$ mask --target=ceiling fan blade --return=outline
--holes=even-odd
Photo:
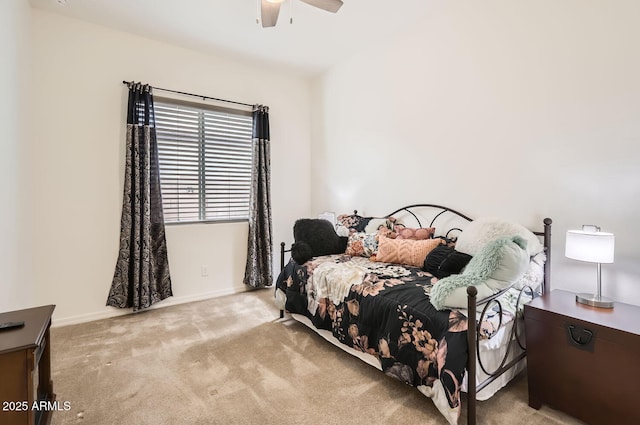
[[[339,0],[300,0],[303,2],[329,12],[336,13],[340,8],[343,4],[343,1]]]
[[[276,24],[278,19],[281,3],[282,2],[275,3],[265,0],[261,0],[261,15],[262,27],[274,27]]]

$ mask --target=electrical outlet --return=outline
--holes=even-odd
[[[201,268],[201,277],[205,277],[208,276],[208,266],[204,265],[202,265]]]

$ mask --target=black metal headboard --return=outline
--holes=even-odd
[[[451,208],[435,204],[414,204],[400,208],[389,214],[386,216],[394,216],[400,212],[404,211],[408,213],[413,216],[421,227],[423,227],[418,217],[412,210],[422,208],[429,208],[440,209],[441,211],[436,214],[432,219],[428,227],[434,227],[435,221],[442,215],[449,212],[458,216],[468,221],[472,221],[472,219],[465,215]]]
[[[440,217],[445,217],[448,212],[451,216],[459,218],[466,222],[472,221],[472,219],[466,215],[449,207],[435,204],[414,204],[402,207],[385,216],[386,217],[396,217],[402,213],[405,213],[411,216],[415,220],[417,227],[437,227],[436,222]],[[451,233],[455,231],[462,231],[462,228],[455,226],[457,227],[448,227],[446,232],[441,232],[441,235],[449,238]],[[423,211],[431,210],[431,214],[425,216],[419,215],[419,211]],[[430,225],[424,226],[421,219],[430,219],[429,224]],[[402,223],[406,225],[407,223]]]

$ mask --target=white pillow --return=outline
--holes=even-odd
[[[348,237],[350,234],[350,229],[345,226],[339,223],[335,225],[336,234],[341,237]]]
[[[528,268],[523,277],[514,284],[514,288],[520,290],[525,286],[531,287],[534,291],[539,292],[541,285],[544,280],[544,264],[546,260],[546,256],[544,252],[541,252],[530,259]]]
[[[543,245],[535,234],[521,225],[504,219],[492,217],[482,217],[471,222],[466,226],[456,242],[455,250],[473,256],[484,246],[497,238],[504,236],[513,236],[517,235],[523,237],[527,242],[527,252],[531,258],[544,250]]]
[[[477,290],[477,299],[480,300],[492,295],[522,279],[528,269],[530,261],[526,248],[526,240],[519,236],[508,236],[498,238],[487,244],[471,259],[461,274],[452,275],[441,279],[432,287],[430,295],[432,305],[439,310],[446,308],[463,308],[467,306],[467,295],[466,291],[468,286],[475,286]]]
[[[386,218],[372,218],[367,224],[364,231],[366,233],[371,233],[375,234],[381,226],[384,227],[388,227],[387,224],[388,219]]]

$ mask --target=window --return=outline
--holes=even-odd
[[[164,218],[165,223],[248,220],[251,188],[252,153],[252,112],[206,105],[189,103],[172,99],[156,98],[154,102],[159,159],[159,166]]]

